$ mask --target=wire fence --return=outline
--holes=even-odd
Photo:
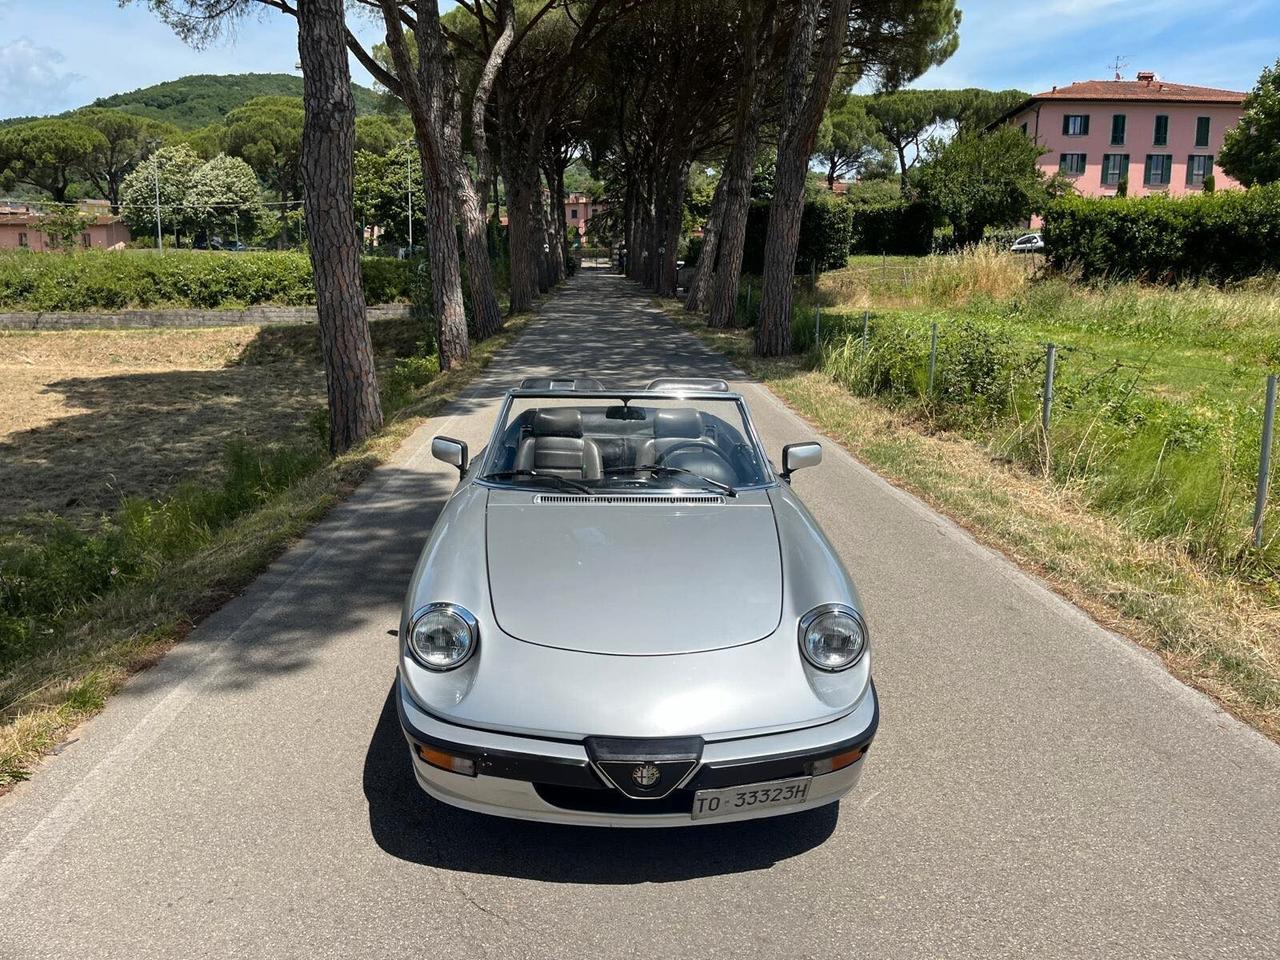
[[[996,459],[1022,463],[1055,480],[1080,484],[1104,507],[1133,520],[1145,533],[1182,542],[1192,549],[1271,569],[1280,563],[1280,525],[1273,475],[1277,379],[1275,372],[1238,362],[1224,353],[1222,361],[1172,356],[1165,345],[1140,342],[1101,349],[1089,342],[1072,343],[1068,337],[1038,342],[957,311],[932,311],[924,317],[905,317],[894,311],[837,311],[801,305],[793,313],[793,347],[850,392],[920,411],[942,426],[959,428],[988,442]],[[738,325],[749,328],[758,321],[760,292],[756,278],[745,278],[738,300]]]

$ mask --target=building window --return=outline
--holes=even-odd
[[[1144,184],[1149,187],[1160,187],[1169,185],[1171,181],[1172,155],[1147,155],[1144,179]]]
[[[1120,114],[1113,116],[1111,139],[1111,145],[1124,145],[1126,134],[1126,115]]]
[[[1068,176],[1077,176],[1082,175],[1085,171],[1087,159],[1087,155],[1082,153],[1062,153],[1060,161],[1060,172]]]
[[[1168,144],[1169,128],[1169,117],[1166,115],[1158,115],[1155,119],[1155,126],[1153,143],[1157,146],[1164,146]]]
[[[92,241],[91,234],[85,231],[81,236],[82,247],[86,249],[90,248]]]
[[[1089,135],[1089,115],[1065,115],[1063,122],[1063,134],[1067,136],[1080,137]]]
[[[1187,186],[1203,186],[1205,179],[1213,173],[1214,158],[1212,155],[1191,155],[1188,160],[1187,181]]]
[[[571,208],[570,216],[572,220],[577,220],[579,215],[578,208],[574,207],[576,208]]]
[[[18,246],[25,249],[29,248],[29,240],[27,232],[20,232],[18,235]]]
[[[1020,126],[1021,133],[1025,136],[1029,136],[1029,126],[1028,122],[1023,122]]]
[[[1200,117],[1197,119],[1196,138],[1195,146],[1199,148],[1204,148],[1209,146],[1211,130],[1211,117]]]
[[[1118,186],[1121,180],[1128,178],[1130,155],[1110,154],[1104,156],[1102,175],[1102,182],[1104,186]]]

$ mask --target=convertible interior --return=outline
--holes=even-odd
[[[552,406],[526,410],[508,424],[492,472],[533,470],[537,473],[590,483],[629,477],[629,470],[651,466],[678,468],[732,486],[764,481],[755,452],[740,431],[712,413],[691,408],[648,407],[633,405]]]

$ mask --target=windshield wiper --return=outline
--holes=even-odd
[[[555,474],[540,473],[529,469],[494,472],[484,475],[480,479],[490,481],[499,481],[528,478],[535,480],[549,482],[560,488],[590,495],[596,493],[591,488],[584,484]]]
[[[693,478],[728,497],[737,497],[737,492],[734,487],[726,483],[707,477],[685,468],[663,465],[650,464],[632,467],[614,468],[603,471],[608,475],[632,475],[643,472],[649,473],[655,476],[685,476]]]

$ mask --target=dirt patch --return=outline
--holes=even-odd
[[[0,336],[0,518],[11,523],[50,512],[82,524],[115,508],[123,497],[155,497],[185,481],[202,481],[218,476],[227,444],[238,438],[255,445],[300,441],[313,434],[323,418],[326,395],[316,327],[233,327],[191,330],[148,330],[9,333]],[[389,320],[372,324],[380,366],[411,351],[423,333],[413,321]]]

